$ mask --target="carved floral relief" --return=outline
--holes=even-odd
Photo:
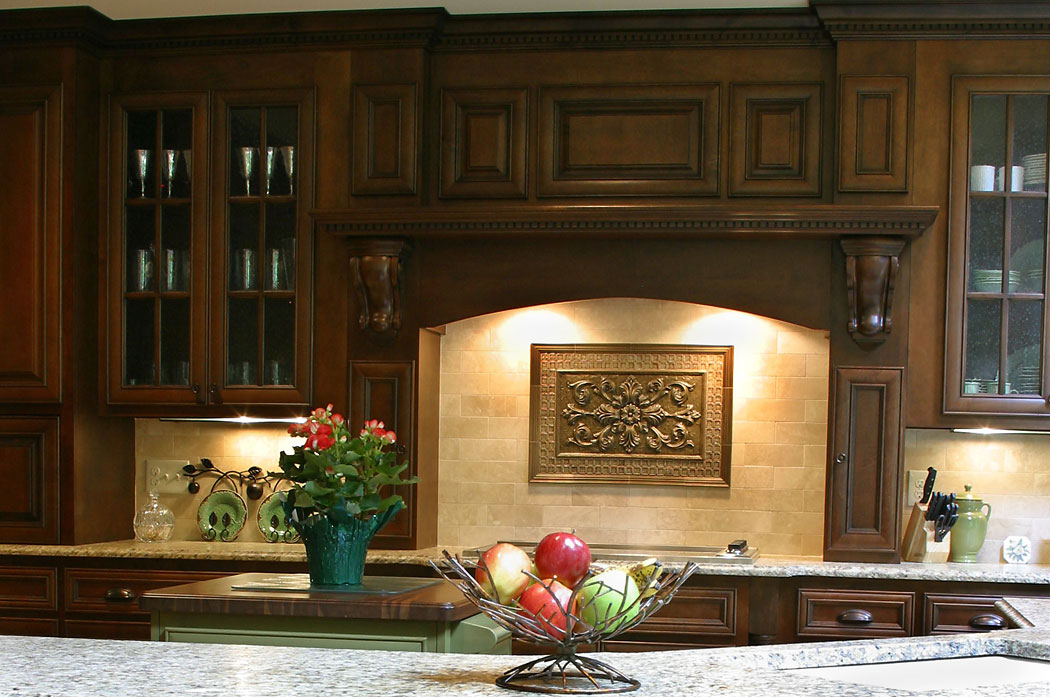
[[[533,346],[532,361],[530,477],[532,481],[590,481],[728,486],[729,477],[732,356],[731,347],[647,345],[579,345]]]

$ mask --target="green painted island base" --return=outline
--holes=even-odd
[[[448,622],[415,620],[326,618],[156,612],[152,614],[152,637],[154,641],[324,648],[333,648],[422,652],[498,654],[511,654],[511,634],[482,613],[461,620]]]

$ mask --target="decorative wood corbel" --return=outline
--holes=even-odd
[[[350,273],[357,295],[359,310],[358,322],[361,328],[379,334],[395,333],[401,326],[400,287],[400,269],[402,260],[408,256],[409,246],[405,240],[393,239],[354,239],[350,245]]]
[[[849,314],[848,329],[857,344],[879,343],[886,339],[892,328],[892,306],[896,277],[899,267],[899,256],[906,242],[900,238],[878,237],[858,237],[839,240],[846,255],[846,278]]]

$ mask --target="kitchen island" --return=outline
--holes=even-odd
[[[19,637],[0,637],[0,696],[94,697],[159,696],[269,697],[301,691],[300,684],[307,679],[309,694],[428,696],[472,695],[512,695],[493,683],[502,672],[523,662],[523,657],[454,655],[302,648],[287,648]],[[888,697],[912,695],[916,692],[843,683],[811,675],[781,671],[794,668],[986,655],[1007,655],[1050,660],[1050,600],[1028,598],[1007,600],[1013,610],[1027,618],[1035,627],[984,634],[666,652],[597,655],[643,683],[635,694],[665,697],[707,695],[758,697],[835,694],[850,697]],[[1011,684],[1009,691],[1027,695],[1050,695],[1050,684]]]

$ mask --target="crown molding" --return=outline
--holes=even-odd
[[[1050,0],[1009,1],[965,0],[810,0],[811,7],[833,40],[907,39],[911,40],[930,39],[1019,38],[1046,39],[1050,34]]]

